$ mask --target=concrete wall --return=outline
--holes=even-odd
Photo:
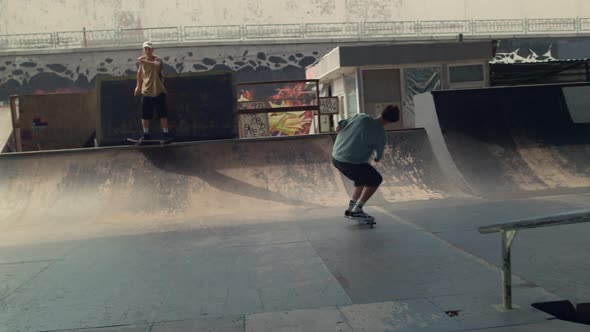
[[[282,1],[270,0],[225,0],[221,1],[201,0],[177,0],[173,1],[153,0],[103,0],[99,1],[61,0],[0,0],[0,34],[55,31],[81,30],[83,26],[89,29],[153,27],[161,26],[200,25],[266,24],[359,21],[426,20],[509,18],[540,17],[538,18],[590,16],[590,1],[586,0],[433,0],[286,0]]]

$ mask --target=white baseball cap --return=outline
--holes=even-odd
[[[143,44],[142,48],[153,48],[152,42],[150,41],[145,41]]]

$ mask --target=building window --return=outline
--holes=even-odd
[[[347,116],[349,118],[357,114],[358,114],[358,99],[356,75],[350,75],[352,76],[345,77],[344,81],[345,89]]]
[[[484,82],[484,66],[480,64],[475,65],[469,65],[449,66],[449,82],[452,84],[463,83],[480,82]]]
[[[402,108],[405,127],[414,127],[415,110],[414,105],[414,96],[420,94],[442,89],[441,88],[441,68],[437,66],[438,67],[429,67],[407,68],[403,70],[403,89],[404,93],[403,98],[403,106]]]
[[[339,96],[339,106],[338,104],[339,109],[338,120],[341,120],[346,118],[345,113],[345,103],[344,96]]]

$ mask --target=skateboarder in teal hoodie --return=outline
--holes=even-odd
[[[351,118],[339,121],[337,129],[338,134],[333,147],[333,164],[341,173],[354,182],[354,190],[348,208],[345,212],[345,216],[358,219],[374,219],[363,211],[363,206],[377,190],[383,179],[380,173],[368,162],[374,154],[374,161],[378,162],[382,159],[386,142],[386,135],[384,127],[389,124],[399,121],[400,111],[397,106],[388,105],[376,119],[366,114],[358,114]]]

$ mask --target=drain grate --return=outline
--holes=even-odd
[[[462,310],[452,310],[448,311],[445,311],[446,314],[450,317],[458,317],[460,315],[461,311]]]

